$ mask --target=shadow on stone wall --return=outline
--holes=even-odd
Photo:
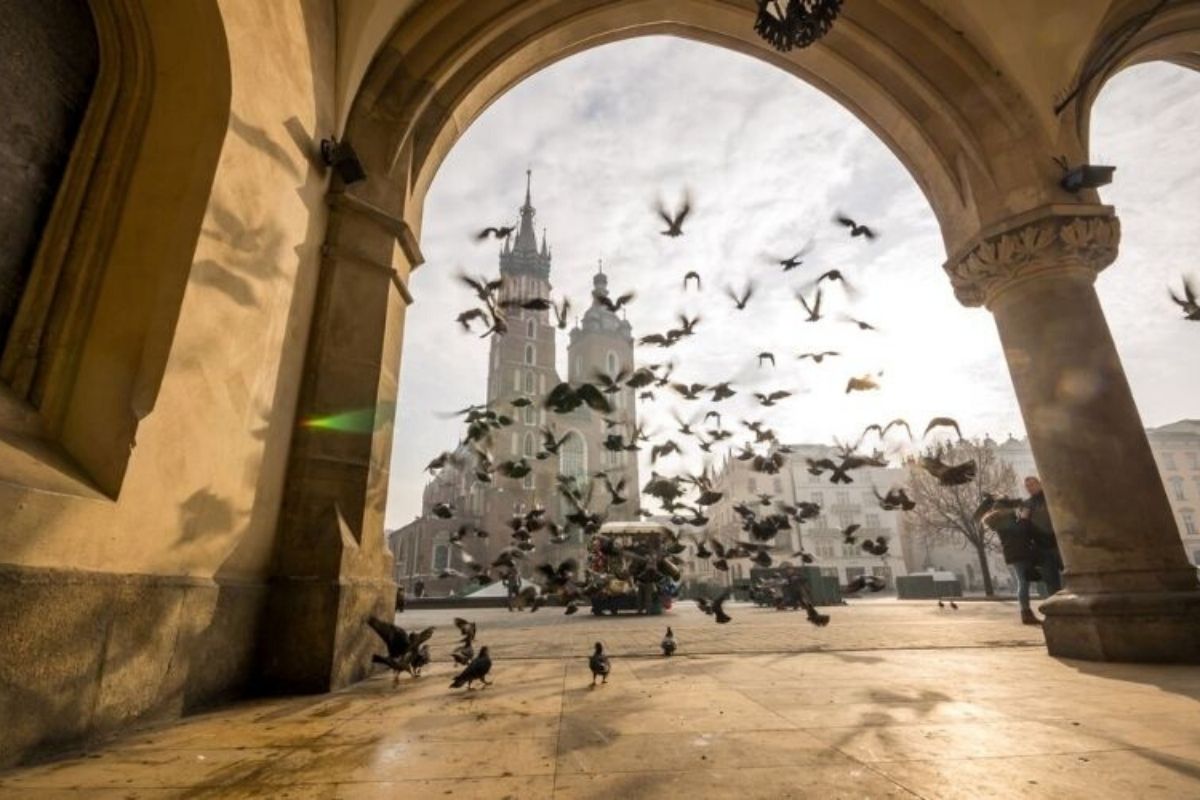
[[[6,724],[0,742],[0,766],[52,754],[67,747],[97,740],[139,718],[172,717],[239,694],[249,672],[254,642],[245,635],[259,615],[265,593],[261,584],[225,584],[179,576],[118,575],[54,569],[18,568],[0,567],[0,629],[5,631],[6,647],[0,650],[0,717]]]

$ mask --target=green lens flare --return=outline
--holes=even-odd
[[[394,404],[385,403],[375,407],[352,410],[306,419],[302,424],[305,428],[362,434],[371,433],[391,424],[394,414]]]

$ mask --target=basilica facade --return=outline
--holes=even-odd
[[[592,279],[592,303],[568,331],[565,376],[558,369],[559,330],[551,311],[513,310],[508,316],[508,332],[490,337],[486,395],[488,407],[511,417],[514,423],[496,432],[488,446],[493,463],[526,458],[534,468],[520,480],[494,475],[489,482],[477,479],[470,448],[460,443],[452,448],[459,457],[440,470],[424,488],[421,516],[387,537],[395,559],[395,581],[410,590],[420,580],[430,594],[464,594],[479,588],[468,566],[469,560],[489,564],[511,542],[509,520],[536,507],[546,508],[546,517],[561,526],[572,508],[558,491],[560,475],[568,478],[590,498],[589,507],[613,521],[634,519],[638,508],[638,470],[636,452],[607,449],[603,442],[612,433],[629,442],[637,425],[636,392],[627,386],[607,396],[613,409],[606,415],[583,406],[565,415],[546,409],[544,399],[559,382],[592,382],[599,373],[614,376],[633,368],[634,342],[631,325],[597,300],[608,295],[607,277],[600,267]],[[502,301],[552,297],[551,252],[545,231],[539,244],[534,225],[535,214],[528,177],[516,235],[505,240],[499,255]],[[545,530],[534,533],[536,549],[521,572],[527,577],[533,563],[583,557],[585,542],[579,529],[568,530],[565,542],[551,543]],[[625,480],[624,501],[614,504],[600,474],[604,473],[615,486]],[[431,512],[439,502],[453,507],[455,516],[443,520]],[[464,526],[470,530],[458,545],[452,543],[452,536]],[[544,448],[546,436],[561,442],[553,453]]]

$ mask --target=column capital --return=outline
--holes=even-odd
[[[1111,206],[1093,205],[1048,205],[1023,213],[983,230],[944,264],[958,300],[966,306],[990,306],[999,294],[1013,287],[1050,274],[1081,273],[1092,278],[1116,259],[1120,234],[1120,224]]]

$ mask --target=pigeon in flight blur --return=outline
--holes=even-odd
[[[1183,277],[1183,298],[1176,296],[1173,290],[1169,290],[1170,297],[1176,304],[1180,306],[1184,314],[1185,319],[1191,321],[1200,321],[1200,302],[1197,298],[1197,294],[1193,286],[1187,277]]]
[[[681,205],[676,212],[669,212],[661,201],[657,202],[656,211],[667,226],[666,230],[659,232],[665,236],[675,238],[683,235],[682,225],[691,210],[691,202],[689,194],[685,191]]]
[[[745,309],[749,301],[753,296],[755,292],[756,286],[753,281],[748,281],[740,294],[731,286],[727,286],[725,291],[727,295],[734,303],[736,309],[740,311]]]
[[[840,213],[835,216],[834,221],[849,229],[851,237],[865,236],[869,240],[873,240],[877,237],[877,233],[867,226],[858,224],[854,220]]]
[[[593,299],[600,305],[609,311],[615,313],[635,299],[636,295],[633,291],[627,292],[620,295],[614,300],[607,295],[599,291],[593,292]]]
[[[490,236],[498,240],[501,240],[509,237],[515,229],[516,225],[496,227],[487,227],[483,229],[475,236],[476,240],[481,241],[485,240]]]
[[[791,256],[784,258],[778,258],[777,256],[767,255],[767,260],[777,264],[782,267],[784,272],[790,271],[803,264],[803,259],[812,249],[813,243],[810,239],[801,249]]]
[[[845,391],[847,394],[853,391],[878,390],[880,386],[871,375],[865,375],[861,377],[851,377],[848,381]]]
[[[815,293],[814,300],[811,306],[801,292],[797,291],[795,295],[797,299],[809,316],[804,320],[807,322],[815,322],[821,320],[820,310],[822,295],[822,290],[818,287]]]
[[[909,498],[906,492],[903,488],[894,488],[889,490],[885,495],[881,495],[875,487],[872,487],[873,492],[879,503],[881,509],[889,511],[894,510],[898,508],[904,511],[910,511],[916,507],[916,503]]]
[[[961,441],[963,437],[957,421],[949,417],[935,417],[930,421],[925,430],[923,436],[927,436],[934,428],[941,427],[952,427]]]
[[[975,479],[977,468],[976,462],[972,459],[957,465],[947,465],[937,455],[927,456],[920,457],[919,465],[933,476],[942,486],[954,486],[968,483]]]
[[[386,666],[393,670],[395,683],[399,681],[400,673],[406,671],[414,677],[419,677],[420,670],[429,660],[428,640],[433,634],[435,629],[431,627],[411,635],[398,626],[372,616],[367,618],[367,624],[383,641],[387,650],[387,656],[372,655],[372,661]]]

